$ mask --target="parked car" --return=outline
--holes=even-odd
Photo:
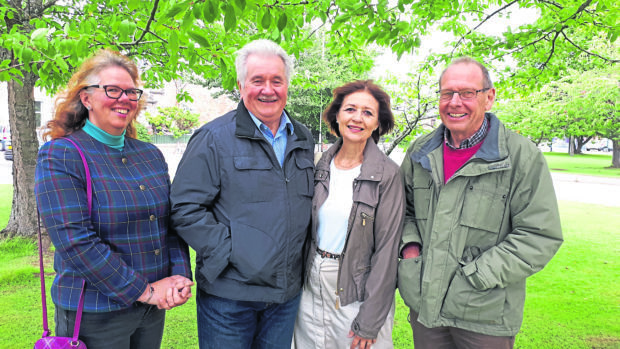
[[[589,151],[595,150],[596,151],[605,151],[607,152],[612,151],[613,147],[610,140],[606,139],[600,139],[602,140],[592,141],[588,142],[585,146],[586,150]]]
[[[13,156],[11,140],[7,140],[9,141],[5,141],[5,152],[4,154],[5,160],[9,160],[11,161],[13,160]]]

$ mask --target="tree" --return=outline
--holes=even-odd
[[[416,74],[408,73],[405,78],[393,76],[389,76],[382,82],[391,98],[392,107],[395,119],[395,128],[392,134],[384,137],[389,143],[385,150],[386,154],[390,154],[397,146],[401,145],[405,147],[409,145],[415,136],[424,131],[423,125],[420,122],[424,120],[432,120],[427,126],[433,127],[438,116],[438,100],[435,92],[438,87],[438,82],[430,76],[432,73],[425,70],[419,69]]]
[[[614,42],[618,35],[618,9],[613,0],[586,0],[582,3],[571,0],[527,0],[506,2],[467,0],[461,2],[425,0],[414,2],[410,0],[361,2],[353,0],[295,0],[283,2],[260,0],[155,0],[151,2],[136,0],[79,1],[37,0],[0,0],[0,81],[8,81],[10,105],[14,106],[9,115],[15,152],[15,180],[14,202],[10,220],[3,232],[7,234],[33,235],[35,231],[33,183],[36,148],[33,97],[34,83],[52,92],[64,85],[73,69],[95,50],[105,47],[116,49],[139,60],[142,66],[144,80],[151,85],[180,78],[185,72],[208,78],[220,78],[225,89],[234,89],[235,73],[233,68],[234,52],[247,41],[258,38],[270,38],[281,43],[286,50],[296,56],[311,46],[316,26],[325,28],[325,48],[335,57],[355,57],[371,43],[389,48],[398,55],[414,52],[431,30],[436,29],[452,32],[458,39],[454,44],[455,50],[502,60],[512,56],[518,62],[517,69],[505,72],[514,75],[510,81],[528,87],[560,75],[565,67],[564,56],[581,52],[611,63],[616,61],[599,54],[584,41],[574,41],[573,31],[595,32]],[[477,33],[478,25],[517,6],[537,7],[542,17],[532,25],[494,37]],[[424,69],[430,71],[436,62],[447,62],[450,54],[439,56]]]
[[[528,137],[537,143],[543,140],[550,140],[554,137],[569,138],[572,144],[569,150],[575,153],[579,153],[583,145],[595,136],[605,137],[613,141],[614,145],[612,160],[612,166],[620,168],[619,156],[620,150],[617,143],[620,139],[620,115],[618,111],[618,103],[620,99],[620,74],[614,66],[584,71],[572,71],[565,77],[556,82],[548,83],[538,95],[531,95],[524,99],[505,101],[500,108],[500,115],[507,126]]]
[[[152,128],[154,134],[172,134],[174,138],[178,138],[185,134],[189,133],[193,129],[197,127],[199,119],[199,115],[178,107],[157,107],[158,112],[155,116],[147,112],[145,115],[147,120]]]
[[[297,76],[289,87],[289,92],[287,104],[287,110],[312,131],[316,141],[326,139],[330,127],[322,121],[322,112],[332,100],[333,89],[351,81],[368,79],[369,73],[373,65],[373,59],[376,55],[372,50],[368,49],[351,57],[340,57],[333,54],[324,47],[324,32],[319,35],[305,51],[300,54],[296,61]],[[316,137],[320,133],[321,137]]]

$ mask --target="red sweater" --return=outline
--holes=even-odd
[[[483,141],[474,146],[470,148],[462,149],[454,149],[450,147],[444,142],[443,149],[443,156],[444,178],[444,184],[453,176],[455,172],[463,166],[478,150],[484,142],[484,139]]]

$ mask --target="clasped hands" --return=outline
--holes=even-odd
[[[149,284],[146,290],[138,299],[139,302],[155,305],[160,309],[164,309],[169,310],[175,307],[186,303],[188,299],[192,296],[190,287],[194,285],[194,282],[187,278],[180,275],[174,275]],[[151,296],[150,286],[153,288],[153,295]]]

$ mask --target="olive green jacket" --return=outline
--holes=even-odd
[[[418,321],[427,327],[450,326],[494,336],[515,336],[522,324],[526,278],[542,269],[557,251],[563,241],[556,198],[550,174],[542,154],[529,140],[506,129],[494,115],[490,114],[490,128],[482,146],[472,158],[458,170],[448,182],[444,185],[443,162],[444,126],[416,140],[409,148],[401,167],[405,185],[407,210],[400,248],[413,241],[422,245],[421,255],[416,258],[400,260],[398,268],[398,288],[405,303],[418,314]]]

